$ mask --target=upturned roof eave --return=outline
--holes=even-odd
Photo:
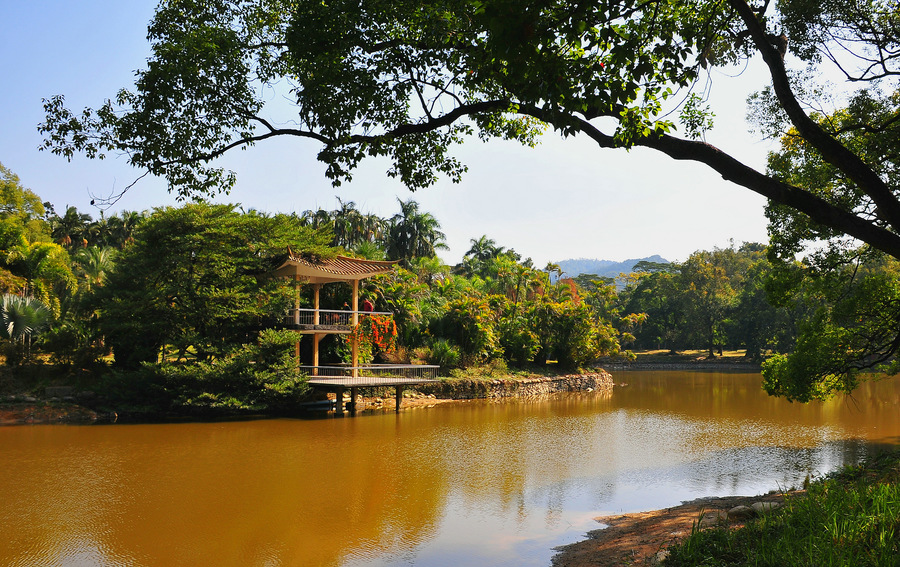
[[[377,275],[391,272],[398,263],[394,261],[378,261],[340,256],[321,262],[310,262],[289,252],[288,258],[273,272],[273,277],[282,277],[297,278],[310,283],[330,283],[335,282],[361,280]]]

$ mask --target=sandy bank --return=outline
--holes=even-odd
[[[738,506],[749,506],[757,502],[783,503],[783,494],[773,493],[762,496],[750,497],[740,496],[703,498],[665,509],[596,518],[597,521],[608,526],[588,533],[588,539],[558,549],[559,553],[553,559],[553,567],[600,567],[643,566],[656,565],[665,554],[666,548],[688,536],[695,525],[702,521],[702,525],[714,525],[725,522],[732,527],[738,527],[744,524],[747,518],[728,517],[728,511]]]

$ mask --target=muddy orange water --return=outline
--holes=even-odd
[[[352,418],[285,419],[216,423],[80,426],[21,426],[0,428],[0,565],[105,566],[233,565],[238,566],[549,566],[557,545],[574,542],[599,525],[591,518],[604,514],[660,508],[705,495],[756,494],[801,483],[805,476],[824,473],[879,448],[900,443],[900,380],[865,384],[853,398],[803,406],[768,397],[760,390],[758,374],[663,372],[624,372],[613,375],[620,385],[611,393],[590,393],[502,403],[472,402]]]

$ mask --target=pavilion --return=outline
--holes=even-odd
[[[433,382],[438,370],[438,366],[402,364],[359,364],[358,340],[354,337],[351,343],[352,355],[350,366],[322,366],[319,362],[319,343],[324,336],[332,334],[350,334],[362,317],[375,315],[392,316],[390,312],[359,311],[359,283],[368,277],[393,272],[397,262],[376,261],[340,256],[330,259],[312,262],[289,250],[285,260],[271,275],[292,280],[296,290],[294,307],[289,311],[285,326],[300,334],[312,336],[312,365],[299,367],[309,372],[309,385],[314,388],[334,392],[336,397],[335,412],[343,415],[343,393],[350,388],[351,396],[350,409],[355,411],[358,389],[364,387],[395,387],[396,409],[401,409],[403,387]],[[320,291],[323,284],[347,282],[352,286],[352,301],[349,310],[320,309]],[[300,307],[300,285],[313,285],[313,305],[311,309]],[[300,340],[295,343],[295,355],[300,362]]]

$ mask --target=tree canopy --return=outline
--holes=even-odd
[[[744,0],[684,1],[452,0],[438,3],[407,0],[319,1],[198,0],[162,2],[148,28],[153,54],[130,91],[126,89],[94,111],[72,112],[60,95],[46,100],[45,148],[68,157],[80,152],[96,158],[108,152],[124,152],[135,166],[168,179],[171,189],[187,196],[230,187],[234,174],[216,168],[212,160],[228,151],[284,135],[320,141],[319,158],[328,165],[327,175],[339,184],[366,156],[388,156],[393,164],[388,172],[413,189],[431,184],[439,172],[458,180],[464,169],[449,150],[469,136],[514,138],[530,145],[546,125],[566,135],[584,134],[603,148],[645,146],[679,159],[702,162],[726,178],[808,216],[813,222],[850,235],[892,255],[900,256],[900,207],[893,184],[873,155],[846,141],[847,132],[891,132],[898,128],[896,86],[900,48],[896,2],[873,0],[844,5],[792,0],[753,6]],[[767,65],[772,82],[759,98],[779,119],[765,122],[783,134],[789,127],[860,195],[855,203],[824,193],[800,178],[760,172],[699,139],[711,118],[693,88],[712,65],[731,65],[758,54]],[[787,68],[786,58],[799,65],[809,63],[819,72],[830,63],[860,90],[847,108],[859,108],[848,124],[820,120],[810,111],[821,103]],[[280,87],[295,104],[285,116],[276,113],[285,106],[268,104],[259,86]]]
[[[139,227],[134,242],[119,255],[114,267],[106,276],[105,285],[97,289],[94,300],[100,313],[99,324],[115,353],[117,365],[135,368],[140,361],[156,362],[163,347],[174,347],[179,359],[191,355],[200,360],[211,360],[221,356],[236,344],[241,344],[264,317],[278,316],[290,300],[290,289],[282,282],[264,276],[276,266],[290,247],[313,258],[332,256],[335,252],[325,245],[332,235],[300,226],[299,218],[285,215],[269,216],[253,212],[241,215],[232,205],[195,204],[176,209],[158,209]]]
[[[44,147],[63,156],[123,154],[137,167],[167,179],[171,189],[185,198],[230,188],[235,175],[216,166],[215,159],[227,152],[278,137],[295,137],[320,142],[319,159],[327,164],[326,175],[340,185],[366,157],[388,157],[389,172],[412,189],[428,186],[442,173],[458,181],[466,167],[453,157],[452,147],[473,137],[513,139],[530,145],[549,127],[565,136],[585,135],[602,148],[648,147],[676,159],[702,163],[728,180],[768,198],[774,253],[786,260],[812,240],[831,240],[833,254],[820,257],[833,264],[869,254],[852,252],[860,242],[900,260],[900,207],[897,166],[900,137],[900,11],[895,0],[844,2],[715,0],[608,0],[590,3],[576,0],[297,0],[170,0],[161,3],[148,29],[153,53],[133,85],[95,110],[71,111],[61,95],[45,100]],[[710,68],[740,65],[758,57],[767,68],[769,81],[750,101],[749,114],[760,134],[782,141],[763,172],[705,142],[702,134],[714,123],[703,97]],[[274,88],[294,104],[272,103],[262,94]],[[884,358],[861,356],[858,369]],[[837,76],[839,87],[818,79]],[[887,352],[895,352],[900,341],[891,340]]]

